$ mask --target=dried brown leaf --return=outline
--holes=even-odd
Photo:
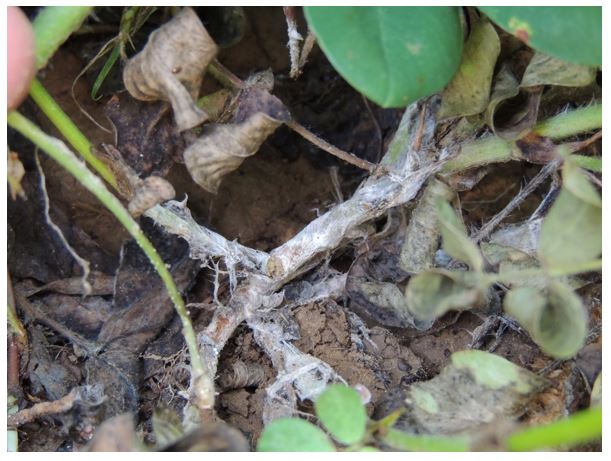
[[[157,176],[151,176],[144,179],[136,188],[133,196],[128,205],[128,209],[132,216],[137,217],[141,215],[149,209],[162,202],[175,198],[175,191],[172,185],[166,180]]]
[[[129,60],[124,70],[123,78],[126,88],[134,98],[146,101],[155,100],[169,101],[172,106],[178,130],[183,131],[194,127],[206,121],[208,117],[195,103],[194,99],[197,98],[205,69],[216,55],[217,47],[193,9],[185,7],[174,18],[152,33],[145,48],[138,54]]]
[[[241,93],[234,117],[234,123],[228,124],[213,124],[203,127],[201,136],[184,151],[184,159],[187,168],[196,183],[211,193],[216,193],[223,177],[240,166],[244,159],[255,154],[266,139],[285,121],[289,118],[288,111],[279,99],[268,93],[266,89],[254,85]]]

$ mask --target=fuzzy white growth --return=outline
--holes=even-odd
[[[322,256],[337,249],[341,244],[358,234],[355,230],[362,224],[382,215],[390,208],[405,204],[416,196],[425,181],[442,167],[442,163],[435,163],[428,144],[435,115],[428,101],[409,106],[395,137],[396,143],[391,161],[384,162],[385,169],[369,177],[350,199],[336,206],[312,222],[289,241],[268,254],[231,241],[197,224],[184,203],[170,202],[163,207],[158,205],[145,213],[167,231],[185,239],[191,247],[191,257],[206,261],[211,257],[221,257],[225,262],[229,275],[232,295],[227,305],[218,307],[211,322],[198,336],[200,353],[207,377],[216,376],[220,352],[239,324],[246,320],[258,344],[266,351],[278,373],[276,381],[269,387],[264,419],[272,419],[281,415],[294,414],[297,399],[314,399],[330,381],[344,381],[328,364],[297,349],[290,343],[292,339],[277,322],[265,322],[265,315],[275,315],[270,311],[284,302],[283,285],[319,262]],[[314,287],[311,294],[317,298],[323,291],[333,295],[344,286],[346,277],[332,277],[327,284]],[[198,395],[198,401],[213,402],[214,394],[210,389],[208,396]],[[240,281],[236,275],[240,267]]]

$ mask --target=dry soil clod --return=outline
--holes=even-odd
[[[209,117],[195,103],[194,99],[198,96],[203,76],[208,65],[216,55],[218,48],[206,30],[193,9],[185,7],[173,19],[152,33],[144,49],[128,61],[123,74],[123,78],[126,88],[134,98],[145,101],[164,100],[171,103],[179,132],[202,124]]]

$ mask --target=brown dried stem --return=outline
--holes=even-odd
[[[477,243],[486,238],[496,227],[500,222],[504,219],[532,193],[557,169],[561,162],[561,160],[554,160],[543,167],[519,193],[507,204],[505,208],[498,213],[483,226],[480,229],[472,238]]]
[[[69,411],[73,406],[79,394],[79,388],[73,388],[67,395],[57,400],[49,402],[43,402],[36,404],[30,408],[22,410],[14,414],[8,415],[7,420],[7,427],[17,427],[43,416],[52,415]]]

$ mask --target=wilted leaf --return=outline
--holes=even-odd
[[[404,242],[401,248],[399,267],[408,273],[415,274],[434,267],[434,257],[439,245],[440,227],[437,216],[436,207],[439,200],[447,201],[454,197],[454,193],[444,182],[432,177],[426,186],[416,207],[412,212],[405,234]]]
[[[387,282],[371,282],[363,281],[355,277],[349,277],[346,288],[351,298],[351,306],[360,316],[386,326],[402,328],[414,327],[420,330],[425,330],[431,327],[432,320],[424,320],[416,319],[408,307],[406,296],[395,284]]]
[[[477,279],[477,274],[454,271],[438,270],[423,272],[410,279],[405,294],[408,308],[415,318],[421,320],[434,320],[450,310],[465,310],[480,306],[485,299],[485,289],[482,283],[480,287],[476,287]]]
[[[465,225],[455,211],[447,201],[439,201],[437,207],[437,214],[441,228],[441,232],[443,239],[443,249],[452,257],[467,263],[474,271],[481,271],[483,267],[483,259],[477,246],[469,238]]]
[[[587,318],[585,310],[579,297],[565,284],[558,282],[552,282],[548,287],[546,295],[539,292],[534,288],[528,287],[521,287],[513,289],[507,293],[504,302],[504,308],[507,313],[518,320],[521,325],[528,331],[534,341],[546,353],[554,357],[564,359],[574,356],[583,346],[587,332]]]
[[[552,57],[543,53],[537,52],[531,60],[525,72],[520,87],[527,87],[543,85],[555,85],[576,87],[589,85],[596,78],[596,72],[595,68],[567,62]]]
[[[316,414],[322,424],[336,440],[343,444],[348,445],[356,443],[362,439],[365,433],[367,421],[367,414],[357,391],[347,386],[339,384],[332,384],[319,396],[315,403]]]
[[[544,380],[531,372],[519,367],[499,356],[478,350],[469,350],[453,353],[450,364],[445,367],[439,375],[429,381],[414,383],[408,391],[408,430],[428,434],[451,434],[468,430],[504,417],[519,417],[526,408],[525,404],[532,395],[543,387]]]
[[[602,217],[601,208],[584,201],[567,189],[563,188],[544,220],[542,225],[539,243],[539,256],[549,269],[567,269],[597,258],[602,253]]]
[[[492,77],[496,62],[500,52],[500,41],[494,28],[486,19],[480,19],[473,27],[464,47],[461,64],[457,73],[442,93],[442,103],[437,117],[441,120],[452,117],[479,114],[485,110],[489,99]]]
[[[493,6],[477,7],[501,27],[511,33],[530,46],[538,50],[567,61],[588,65],[602,65],[602,8],[598,6],[591,6],[569,7],[564,6],[544,7],[522,6],[509,7]]]
[[[264,452],[326,452],[335,451],[335,448],[328,436],[320,429],[307,421],[295,418],[282,418],[273,421],[266,427],[258,441],[257,447],[257,451]]]
[[[383,107],[403,107],[420,98],[441,90],[450,80],[459,66],[463,41],[458,7],[324,7],[308,6],[303,9],[309,26],[316,36],[320,46],[335,68],[352,86]]]
[[[207,116],[195,103],[194,99],[198,97],[204,71],[217,52],[217,47],[192,8],[185,7],[171,20],[152,33],[144,49],[128,61],[124,70],[123,77],[126,88],[134,98],[146,101],[155,100],[169,101],[172,106],[178,130],[183,131],[194,127],[207,120]]]

